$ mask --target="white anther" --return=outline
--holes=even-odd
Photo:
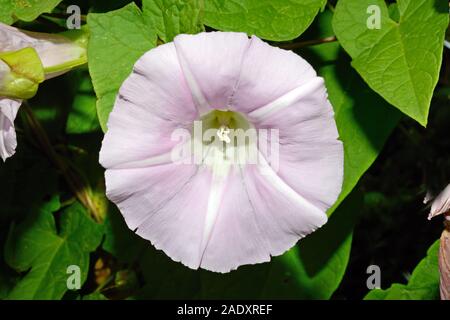
[[[219,136],[220,141],[225,141],[226,143],[230,143],[231,141],[230,137],[227,135],[230,133],[230,129],[229,128],[225,126],[221,126],[219,130],[217,132],[218,138]]]

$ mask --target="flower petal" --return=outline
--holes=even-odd
[[[242,33],[226,32],[207,32],[194,35],[180,35],[176,37],[174,41],[185,76],[200,112],[204,113],[211,109],[224,109],[228,108],[232,96],[238,82],[243,58],[250,42],[246,34]]]
[[[274,47],[264,42],[254,35],[243,60],[240,74],[239,83],[236,90],[233,95],[232,104],[232,109],[244,113],[248,113],[273,101],[292,90],[307,83],[316,76],[316,73],[309,63],[293,52]]]
[[[100,156],[100,162],[105,168],[109,168],[128,163],[148,159],[169,152],[179,141],[172,139],[172,133],[177,129],[184,128],[190,131],[193,121],[198,115],[189,90],[184,80],[178,60],[177,54],[173,44],[165,44],[148,52],[138,60],[130,77],[125,81],[120,89],[115,105],[109,117],[108,124],[108,130],[104,138]]]
[[[439,257],[439,262],[440,284],[440,294],[441,300],[450,300],[450,236],[449,223],[447,220],[446,224],[447,226],[442,233],[440,238]]]
[[[267,174],[268,167],[247,166],[244,170],[234,167],[218,179],[214,177],[216,172],[207,166],[172,165],[167,165],[138,169],[125,169],[107,170],[106,176],[108,197],[118,205],[130,229],[137,229],[136,233],[145,239],[150,240],[155,247],[162,250],[174,260],[179,261],[193,269],[202,268],[217,272],[227,272],[245,264],[253,264],[269,261],[271,256],[280,255],[294,245],[300,239],[324,224],[327,218],[323,211],[308,202],[288,186],[273,172]]]
[[[175,261],[180,261],[192,268],[198,268],[201,254],[200,249],[202,238],[208,198],[202,195],[208,194],[211,181],[211,171],[205,168],[201,169],[195,166],[169,164],[171,165],[157,166],[141,169],[130,169],[108,170],[106,174],[108,198],[117,204],[125,219],[130,229],[135,230],[137,234],[146,239],[151,241],[156,248],[161,249]]]
[[[4,62],[0,59],[0,84],[2,84],[4,80],[8,75],[11,71],[10,67]]]
[[[327,220],[325,213],[307,201],[282,181],[265,163],[259,166],[252,165],[246,166],[240,173],[237,169],[230,173],[218,213],[217,220],[215,224],[201,262],[201,268],[217,272],[228,272],[242,265],[259,263],[269,261],[271,256],[280,255],[295,245],[297,241],[323,225]]]
[[[86,49],[63,36],[59,35],[25,31],[0,23],[0,51],[16,51],[28,47],[32,47],[37,51],[45,69],[51,68],[68,63],[86,56]],[[57,76],[65,72],[52,72],[46,75],[47,79]],[[81,64],[85,62],[84,59]]]
[[[438,215],[450,212],[450,184],[433,200],[430,213],[428,217],[428,219],[430,219]]]
[[[164,205],[179,192],[188,181],[196,174],[197,170],[196,166],[178,165],[171,164],[166,164],[151,166],[144,168],[120,169],[108,169],[105,174],[107,195],[110,200],[117,204],[123,215],[130,229],[134,230],[140,226],[152,213]]]
[[[344,161],[343,150],[343,146],[340,141],[336,140],[332,142],[303,143],[295,145],[280,145],[280,154],[278,175],[292,188],[310,202],[325,212],[335,203],[342,189],[343,177],[343,165]]]
[[[257,128],[274,129],[279,129],[279,144],[278,175],[291,187],[314,204],[325,211],[335,202],[341,190],[343,178],[343,147],[342,142],[338,140],[338,133],[331,104],[328,101],[323,79],[316,76],[305,84],[291,91],[270,103],[249,113],[248,117]],[[265,145],[271,145],[271,138],[267,137]],[[265,151],[261,150],[266,158],[271,158]]]
[[[15,150],[17,145],[16,134],[14,125],[14,121],[21,103],[21,100],[16,100],[4,98],[0,98],[0,156],[4,161],[15,153]]]

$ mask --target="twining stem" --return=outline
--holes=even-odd
[[[56,8],[62,11],[62,13],[54,13],[56,12],[50,13],[45,13],[45,15],[52,16],[52,17],[66,19],[69,15],[70,14],[66,14],[67,10],[67,8],[70,6],[66,4],[61,2]],[[81,21],[86,22],[87,20],[87,16],[85,15],[81,15]]]
[[[74,171],[70,167],[68,161],[57,153],[53,147],[45,131],[39,121],[35,116],[32,110],[29,106],[27,102],[24,102],[22,107],[25,112],[25,118],[29,126],[32,131],[37,142],[43,151],[53,164],[62,174],[69,187],[76,197],[88,211],[89,213],[96,222],[101,222],[100,214],[92,199],[90,187],[86,185]]]
[[[46,13],[41,15],[43,16],[41,17],[49,18],[53,18],[66,20],[70,15],[69,14],[61,13]],[[85,15],[80,15],[80,19],[82,22],[86,22],[87,20],[87,16]]]
[[[338,40],[335,36],[331,36],[326,38],[311,40],[298,42],[277,44],[279,47],[284,49],[291,50],[305,47],[310,46],[317,45],[325,43],[334,42]]]

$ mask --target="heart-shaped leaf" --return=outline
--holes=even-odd
[[[390,18],[388,8],[383,0],[340,0],[337,5],[333,21],[333,28],[340,43],[353,59],[352,65],[369,85],[374,90],[390,103],[406,114],[425,126],[427,122],[428,114],[432,95],[437,82],[442,59],[442,54],[445,31],[448,25],[448,2],[444,0],[397,0],[398,8],[399,22]]]

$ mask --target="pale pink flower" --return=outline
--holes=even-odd
[[[86,50],[84,46],[60,35],[32,32],[22,30],[0,23],[0,53],[13,52],[26,48],[32,48],[36,50],[42,65],[46,80],[55,77],[64,73],[79,65],[86,63]],[[18,96],[0,96],[0,156],[4,161],[15,153],[15,149],[17,144],[14,123],[15,118],[22,101]],[[5,85],[4,81],[9,81],[8,76],[11,70],[7,64],[0,59],[0,89]]]
[[[86,63],[86,49],[84,44],[77,43],[66,37],[58,34],[52,34],[36,32],[32,32],[18,29],[17,28],[0,23],[0,52],[16,51],[28,47],[34,48],[40,57],[45,73],[45,78],[48,79],[55,77],[64,73],[75,67]]]
[[[443,214],[445,219],[445,228],[440,237],[439,260],[440,282],[440,295],[442,300],[450,300],[450,184],[433,200],[428,218],[429,220],[439,215]],[[427,194],[425,201],[425,203],[429,201],[431,197]]]
[[[294,246],[297,241],[323,225],[327,220],[326,210],[334,203],[340,193],[343,175],[343,146],[339,140],[333,110],[327,98],[324,82],[307,62],[292,52],[270,46],[256,37],[249,38],[243,33],[213,32],[177,36],[173,43],[164,44],[148,52],[137,61],[131,74],[122,85],[108,121],[108,128],[100,154],[100,162],[105,168],[107,196],[118,206],[129,228],[177,261],[193,269],[201,268],[218,272],[227,272],[243,265],[264,262]],[[223,134],[223,127],[216,124],[222,114],[212,110],[227,110],[225,125],[279,130],[279,169],[275,171],[265,159],[268,154],[261,150],[262,160],[256,164],[233,164],[218,156],[210,163],[191,164],[173,163],[170,153],[178,142],[171,139],[172,133],[180,127],[191,131],[195,120],[208,119],[206,126],[217,130],[218,135]],[[205,157],[212,147],[206,146]]]
[[[442,214],[448,213],[449,215],[446,216],[447,219],[450,219],[450,183],[433,201],[432,203],[430,212],[428,218],[429,219]]]
[[[0,97],[0,157],[5,161],[9,157],[15,153],[16,145],[17,145],[16,134],[14,124],[14,120],[21,104],[20,100],[13,99],[9,99]]]

